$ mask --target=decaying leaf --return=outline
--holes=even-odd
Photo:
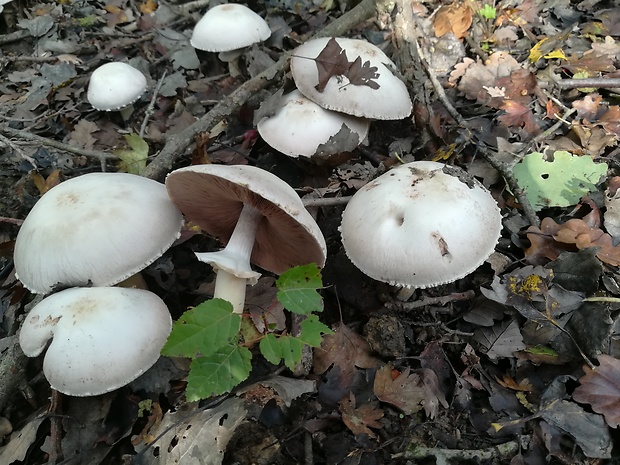
[[[374,383],[374,392],[379,400],[391,404],[403,411],[406,415],[410,415],[424,408],[427,415],[431,419],[436,416],[440,404],[445,408],[449,407],[444,395],[440,390],[437,376],[431,369],[421,369],[413,372],[408,368],[393,378],[391,365],[386,365],[377,371]]]
[[[603,163],[594,163],[589,156],[576,156],[564,151],[555,151],[553,156],[546,156],[542,153],[536,152],[526,155],[513,169],[514,174],[520,186],[524,189],[533,208],[537,210],[552,206],[568,206],[577,204],[582,196],[596,190],[596,185],[607,172],[607,165]]]
[[[342,416],[342,420],[352,433],[356,435],[365,434],[372,438],[377,438],[376,434],[368,428],[381,428],[381,423],[377,421],[384,417],[384,412],[377,407],[379,406],[375,403],[364,404],[356,408],[356,400],[354,395],[351,391],[348,396],[343,397],[339,405]]]
[[[581,403],[589,403],[594,411],[603,415],[607,424],[615,429],[620,423],[620,360],[605,354],[598,355],[599,366],[592,369],[587,366],[584,366],[585,375],[579,379],[580,384],[573,393],[573,399]]]
[[[119,171],[135,174],[139,174],[146,166],[149,148],[147,142],[138,135],[132,133],[124,136],[129,148],[125,149],[118,149],[113,152],[122,161],[119,165]]]
[[[439,8],[433,18],[433,26],[436,37],[441,37],[450,32],[454,34],[459,39],[465,37],[472,23],[472,12],[468,2],[456,2],[450,5],[445,5]]]
[[[525,349],[522,336],[517,321],[513,319],[502,322],[496,324],[490,328],[485,327],[476,329],[474,335],[474,340],[481,345],[483,350],[492,361],[498,358],[505,358],[512,357],[514,352]]]
[[[317,91],[323,92],[329,80],[335,76],[345,76],[352,85],[364,85],[375,89],[379,89],[379,84],[372,80],[379,77],[377,67],[371,66],[369,61],[362,63],[361,58],[358,56],[355,61],[350,62],[347,57],[346,52],[338,43],[335,38],[332,37],[321,52],[314,60],[317,66],[319,81],[316,87]]]

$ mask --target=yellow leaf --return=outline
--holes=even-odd
[[[141,170],[145,168],[149,149],[147,142],[138,135],[133,133],[123,136],[129,147],[128,149],[118,149],[113,152],[121,161],[119,164],[119,171],[135,174],[139,174]]]
[[[544,56],[545,59],[555,59],[557,58],[566,60],[566,57],[561,49],[557,49],[545,55]]]
[[[142,3],[139,7],[140,11],[144,14],[151,14],[155,12],[157,10],[158,6],[155,0],[146,0],[146,2]]]

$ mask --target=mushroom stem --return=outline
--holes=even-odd
[[[247,283],[255,284],[261,274],[251,270],[250,259],[255,239],[256,231],[263,216],[258,210],[245,203],[226,248],[218,252],[196,253],[197,258],[201,261],[211,264],[217,272],[214,294],[214,298],[220,298],[228,301],[232,304],[234,312],[239,314],[243,312]]]

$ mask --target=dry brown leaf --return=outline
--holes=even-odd
[[[533,113],[530,108],[515,100],[506,99],[500,107],[505,113],[498,117],[498,121],[503,125],[507,127],[521,127],[529,134],[535,135],[540,132],[540,128],[536,122]]]
[[[48,177],[44,178],[42,175],[35,171],[31,171],[31,176],[35,185],[39,191],[41,195],[45,194],[48,191],[60,183],[60,169],[55,169],[57,170],[52,171]]]
[[[322,374],[332,365],[339,366],[342,372],[351,371],[354,367],[365,368],[373,368],[379,365],[380,361],[372,355],[372,351],[367,341],[362,337],[342,323],[340,323],[333,334],[324,336],[321,347],[314,350],[314,372],[318,374]]]
[[[435,373],[429,369],[421,369],[413,372],[408,368],[394,378],[392,374],[392,366],[386,365],[376,372],[374,384],[374,392],[378,399],[395,406],[408,416],[424,408],[428,418],[435,418],[440,404],[445,408],[449,406],[439,387],[439,382]]]
[[[587,94],[582,100],[576,100],[572,102],[572,107],[577,110],[577,115],[578,119],[585,118],[589,120],[593,120],[597,115],[600,110],[600,104],[602,100],[602,96],[597,93]]]
[[[495,87],[501,77],[509,76],[514,71],[521,69],[521,67],[515,59],[506,52],[494,52],[484,64],[480,62],[468,62],[458,87],[461,92],[465,94],[467,98],[476,99],[485,104],[491,99],[484,87]],[[462,65],[456,65],[455,72],[462,72]]]
[[[370,437],[377,439],[376,434],[368,428],[381,428],[382,426],[378,420],[384,417],[384,412],[378,408],[377,402],[362,405],[356,408],[356,400],[354,395],[351,391],[348,396],[343,397],[339,404],[340,411],[342,415],[342,420],[352,433],[356,435],[362,434],[366,434]]]
[[[607,424],[615,429],[620,423],[620,360],[608,355],[602,354],[598,356],[599,366],[592,369],[587,366],[584,366],[585,375],[579,379],[580,384],[573,393],[573,399],[578,402],[590,404],[594,411],[603,415]]]
[[[433,26],[436,37],[441,37],[451,31],[458,39],[465,37],[472,23],[472,11],[466,3],[457,2],[450,5],[441,7],[437,12],[433,18]]]
[[[97,140],[92,134],[100,129],[95,123],[82,118],[74,127],[73,131],[70,134],[69,144],[74,146],[92,150]]]

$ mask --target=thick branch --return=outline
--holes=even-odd
[[[253,95],[264,88],[286,69],[291,52],[283,54],[276,63],[266,70],[243,84],[198,120],[181,132],[170,137],[161,151],[142,172],[143,176],[153,179],[161,178],[172,166],[177,157],[183,154],[197,134],[208,131],[218,122],[231,114],[246,102]],[[386,0],[363,0],[356,7],[335,20],[317,33],[314,37],[338,36],[349,30],[356,25],[372,16],[376,12],[376,7],[384,4]]]

